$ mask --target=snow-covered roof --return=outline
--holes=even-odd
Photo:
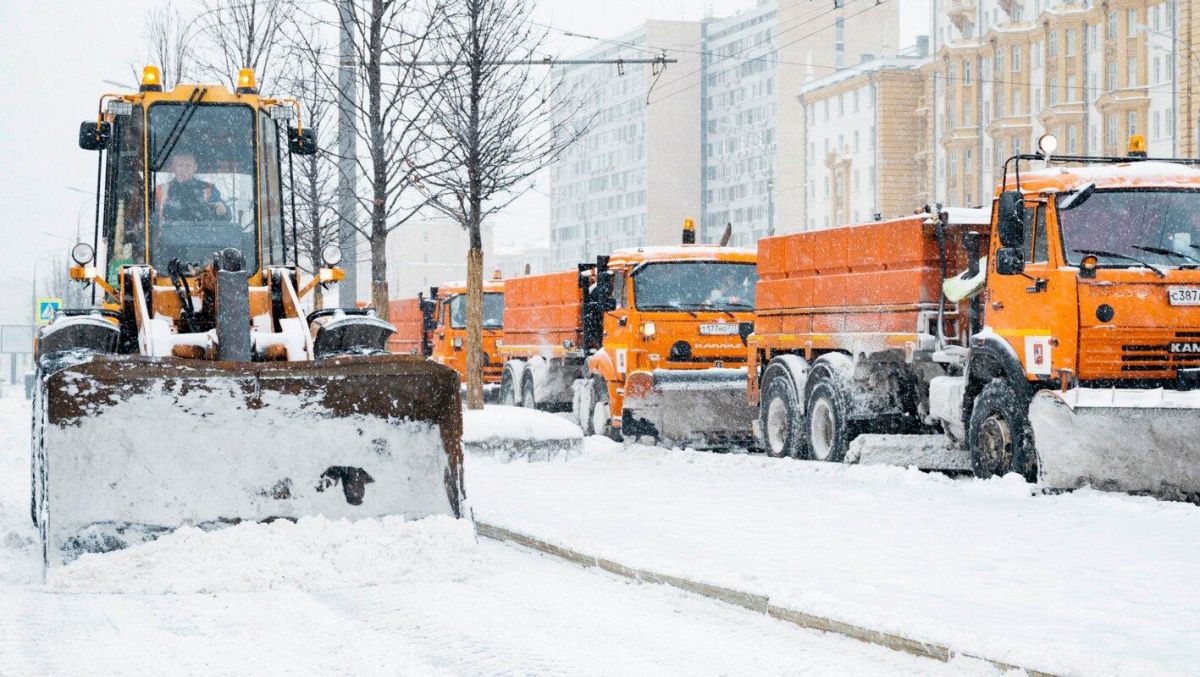
[[[1075,167],[1050,167],[1038,170],[1021,172],[1021,188],[1026,191],[1037,191],[1049,189],[1072,191],[1094,182],[1097,188],[1176,187],[1200,188],[1200,168],[1179,163],[1156,161],[1132,161],[1127,163],[1111,164],[1099,164]],[[1008,183],[1009,187],[1015,186],[1015,175],[1010,171]]]
[[[634,248],[619,249],[612,252],[610,257],[615,261],[619,260],[632,261],[654,260],[658,261],[669,260],[719,260],[728,261],[733,260],[753,263],[756,259],[756,250],[708,245],[676,245],[674,246],[649,246]]]

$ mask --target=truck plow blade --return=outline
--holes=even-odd
[[[649,372],[653,378],[653,388],[640,393],[627,393],[625,401],[626,421],[633,423],[632,430],[622,429],[627,437],[649,434],[671,443],[699,448],[721,448],[751,445],[753,441],[752,426],[758,410],[749,405],[746,398],[746,369],[712,369],[697,370],[656,370]]]
[[[95,357],[43,376],[38,385],[33,436],[34,512],[41,534],[46,562],[68,561],[83,552],[112,550],[146,540],[183,525],[203,527],[313,515],[353,519],[394,515],[418,518],[439,513],[460,516],[463,497],[460,405],[457,375],[451,370],[412,356],[387,355],[306,362],[247,363],[201,362],[120,356]]]
[[[1034,398],[1030,408],[1030,417],[1037,449],[1039,482],[1047,487],[1071,489],[1089,485],[1099,489],[1143,493],[1171,499],[1190,499],[1200,494],[1200,392],[1164,390],[1100,389],[1081,388],[1065,392],[1042,391]]]

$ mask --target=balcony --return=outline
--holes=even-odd
[[[947,10],[947,15],[957,30],[965,36],[970,35],[975,22],[975,18],[977,11],[977,0],[950,0]]]

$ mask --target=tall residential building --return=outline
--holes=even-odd
[[[869,60],[812,81],[801,88],[799,98],[804,110],[803,121],[807,143],[801,186],[805,197],[804,228],[811,230],[910,213],[925,202],[920,186],[913,180],[917,166],[914,161],[925,140],[922,130],[924,119],[918,109],[922,91],[921,65],[928,59],[924,44],[906,55]]]
[[[1179,8],[1174,0],[1111,0],[1107,2],[1048,0],[934,0],[932,17],[935,59],[925,68],[927,125],[933,150],[925,158],[932,198],[967,207],[987,202],[994,191],[1006,159],[1017,152],[1033,152],[1037,137],[1048,132],[1058,137],[1060,154],[1124,155],[1130,135],[1144,134],[1150,155],[1170,156],[1195,152],[1194,119],[1187,114],[1188,103],[1179,87],[1181,69],[1193,78],[1188,62],[1194,55],[1179,22]],[[1176,134],[1177,124],[1186,132]]]
[[[766,235],[775,216],[773,200],[778,91],[776,86],[778,63],[775,36],[777,25],[777,3],[773,0],[760,0],[755,8],[724,19],[712,19],[705,22],[705,46],[702,60],[704,80],[701,84],[704,119],[701,139],[704,171],[702,200],[701,241],[718,241],[727,224],[733,225],[732,245],[753,247],[759,238]]]
[[[615,248],[677,242],[683,218],[700,214],[701,169],[700,148],[700,79],[701,23],[681,21],[650,21],[639,29],[586,52],[576,58],[602,60],[652,58],[665,52],[678,61],[663,69],[660,64],[561,66],[561,89],[570,100],[560,108],[579,127],[590,125],[589,131],[551,167],[551,236],[552,264],[555,269],[568,268]]]

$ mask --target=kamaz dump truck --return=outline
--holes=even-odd
[[[401,299],[390,302],[390,317],[397,331],[387,343],[390,351],[405,354],[420,354],[455,370],[464,385],[467,379],[466,338],[466,282],[447,283],[430,289],[427,297],[423,294],[414,299]],[[483,281],[483,380],[486,391],[495,391],[499,384],[502,365],[498,352],[498,344],[502,344],[502,332],[505,282],[497,271],[492,279]]]
[[[753,409],[745,403],[746,363],[745,337],[750,331],[756,280],[755,251],[687,243],[695,236],[689,220],[681,246],[623,249],[572,270],[507,280],[503,343],[499,350],[505,361],[501,381],[501,402],[529,407],[573,411],[586,433],[631,439],[646,438],[698,447],[748,444]]]
[[[94,243],[74,247],[71,277],[99,293],[96,306],[62,311],[36,335],[37,378],[32,443],[33,517],[41,531],[46,562],[139,542],[184,524],[207,526],[319,514],[334,518],[460,514],[463,496],[459,389],[454,371],[418,357],[386,354],[384,344],[393,327],[364,309],[334,308],[305,313],[306,296],[317,286],[341,279],[336,247],[326,252],[321,271],[306,283],[298,265],[295,213],[280,181],[291,155],[316,153],[315,134],[301,124],[296,101],[259,96],[252,70],[242,70],[233,93],[221,86],[184,84],[163,92],[157,67],[146,67],[138,93],[103,95],[98,118],[81,124],[79,145],[99,153],[103,182]]]
[[[1053,157],[1053,137],[1043,137],[1040,153],[1011,157],[986,225],[961,224],[935,208],[930,215],[768,238],[760,242],[758,305],[750,348],[750,399],[760,409],[756,429],[769,453],[837,462],[844,459],[851,440],[860,433],[942,429],[953,445],[966,450],[974,473],[982,477],[1014,472],[1055,488],[1094,487],[1170,496],[1200,492],[1200,242],[1200,174],[1194,160],[1153,160],[1137,157]],[[1021,171],[1031,161],[1047,167]]]

